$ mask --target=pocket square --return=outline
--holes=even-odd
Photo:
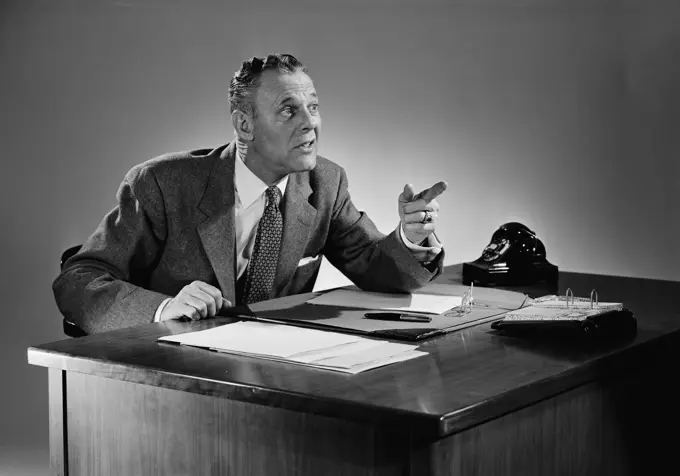
[[[308,265],[317,261],[321,259],[321,255],[316,255],[318,256],[306,257],[300,260],[297,267],[302,267]]]

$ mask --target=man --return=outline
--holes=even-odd
[[[231,81],[229,95],[232,123],[237,139],[217,149],[163,155],[132,168],[118,189],[118,204],[105,218],[77,254],[68,261],[53,286],[57,303],[64,316],[89,333],[177,318],[203,319],[216,315],[222,308],[313,290],[322,255],[362,289],[387,292],[409,292],[422,286],[441,273],[444,252],[434,233],[439,207],[435,198],[447,188],[443,181],[415,196],[413,186],[407,185],[398,200],[400,224],[389,236],[382,235],[368,217],[354,207],[349,195],[344,169],[317,155],[321,120],[317,94],[305,67],[292,55],[271,55],[246,61]]]

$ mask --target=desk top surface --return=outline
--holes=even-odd
[[[621,302],[636,314],[639,330],[635,339],[597,348],[530,341],[496,334],[488,323],[424,341],[419,346],[430,355],[353,375],[207,351],[202,349],[156,343],[157,337],[207,328],[236,320],[225,318],[193,322],[169,321],[35,346],[28,349],[28,359],[32,364],[306,412],[369,423],[408,426],[412,431],[435,437],[444,436],[594,380],[606,373],[638,361],[663,340],[680,337],[680,307],[673,302],[680,293],[680,282],[561,272],[558,289],[546,290],[539,287],[505,288],[527,293],[533,297],[572,289],[575,296],[588,296],[595,287],[602,301]],[[461,266],[455,265],[446,269],[439,283],[461,283]]]

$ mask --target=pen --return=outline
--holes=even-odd
[[[369,312],[364,315],[367,319],[385,320],[394,321],[417,322],[431,322],[431,317],[423,315],[397,312]]]

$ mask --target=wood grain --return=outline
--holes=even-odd
[[[657,349],[664,340],[675,346],[680,338],[680,311],[673,301],[680,292],[680,283],[674,282],[569,273],[560,273],[559,293],[570,287],[577,296],[587,296],[594,287],[601,301],[621,301],[637,315],[640,330],[633,340],[601,346],[584,346],[566,342],[529,341],[497,335],[485,324],[423,342],[420,347],[428,356],[352,376],[251,358],[234,356],[156,342],[157,337],[226,324],[234,320],[225,318],[194,322],[166,322],[36,346],[29,349],[29,363],[93,375],[325,416],[367,424],[407,427],[414,432],[437,437],[445,436],[612,374],[624,372],[629,365],[651,366],[658,358]],[[461,282],[459,269],[451,268],[438,282]],[[533,291],[537,295],[546,292],[537,286]]]
[[[579,387],[443,438],[430,438],[399,428],[374,426],[303,413],[75,373],[67,373],[70,475],[171,474],[384,475],[435,475],[503,476],[508,475],[621,476],[643,474],[665,474],[662,470],[675,464],[676,440],[668,437],[669,430],[676,430],[680,421],[676,403],[680,398],[680,393],[668,376],[674,372],[675,362],[665,358],[655,369],[632,367],[625,377],[608,378]]]
[[[49,430],[50,464],[51,473],[55,476],[68,476],[68,460],[66,450],[66,428],[64,419],[66,407],[65,394],[65,371],[55,368],[49,368],[48,373],[49,413]]]
[[[373,426],[196,394],[74,373],[68,373],[69,406],[69,467],[71,476],[122,475],[308,475],[348,476],[353,475],[402,475],[409,465],[408,437],[393,429],[379,429]]]
[[[443,439],[420,451],[426,454],[414,459],[425,462],[416,466],[414,474],[442,475],[459,474],[474,476],[495,476],[516,475],[531,476],[552,475],[624,475],[626,452],[602,455],[602,445],[605,425],[603,413],[606,409],[601,394],[590,384],[580,388]],[[620,448],[619,442],[615,441],[610,447]],[[615,439],[618,435],[607,433]]]
[[[414,441],[411,474],[415,476],[431,475],[502,476],[518,475],[527,476],[619,476],[653,474],[674,474],[677,469],[677,439],[675,435],[680,419],[677,403],[680,393],[673,382],[666,377],[676,368],[673,361],[665,361],[659,368],[645,372],[631,372],[624,378],[610,379],[594,382],[436,441]]]

